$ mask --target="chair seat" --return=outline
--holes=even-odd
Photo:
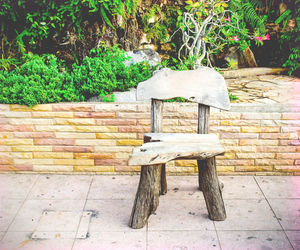
[[[224,154],[225,151],[220,142],[216,134],[202,134],[180,133],[148,133],[144,135],[144,139],[145,143],[140,147],[134,149],[132,155],[128,161],[128,165],[148,165],[163,164],[169,161],[177,159],[205,159]]]

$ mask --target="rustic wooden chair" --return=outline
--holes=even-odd
[[[168,161],[179,159],[197,159],[199,174],[199,187],[202,191],[204,196],[210,219],[220,221],[225,220],[226,214],[220,186],[217,175],[215,156],[224,154],[224,150],[215,134],[208,134],[208,126],[210,106],[225,110],[229,110],[230,106],[226,84],[224,78],[218,73],[212,69],[206,67],[202,67],[196,70],[186,71],[173,71],[169,69],[165,69],[161,70],[148,80],[139,84],[137,88],[137,100],[147,100],[151,99],[151,133],[144,134],[144,143],[141,147],[135,148],[131,157],[128,163],[130,165],[142,165],[141,169],[140,180],[133,207],[129,225],[133,228],[142,228],[147,223],[148,217],[156,211],[159,203],[159,195],[167,192],[166,172],[165,165]],[[182,97],[194,102],[198,102],[198,134],[182,133],[162,133],[162,120],[163,100],[175,97]]]

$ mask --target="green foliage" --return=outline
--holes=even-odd
[[[155,68],[150,66],[145,62],[137,64],[132,64],[129,68],[124,65],[126,58],[125,53],[116,47],[110,48],[102,46],[100,48],[92,50],[90,56],[85,58],[81,65],[73,64],[73,71],[69,72],[60,70],[63,66],[54,55],[43,55],[45,56],[30,55],[24,58],[25,63],[15,70],[7,71],[0,71],[0,103],[13,104],[25,104],[31,106],[41,103],[68,102],[84,101],[93,96],[101,96],[104,102],[114,101],[114,96],[110,94],[114,91],[124,91],[151,77],[152,72]]]
[[[59,71],[59,64],[55,56],[51,55],[46,55],[42,57],[34,57],[22,65],[18,69],[11,71],[0,71],[0,103],[11,104],[15,103],[24,104],[31,106],[41,103],[49,103],[65,101],[82,101],[83,99],[75,88],[68,74]]]

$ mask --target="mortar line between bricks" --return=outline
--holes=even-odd
[[[72,250],[76,241],[76,239],[78,232],[82,219],[84,210],[85,210],[86,205],[88,198],[88,196],[90,192],[91,186],[94,180],[94,176],[92,176],[89,187],[88,191],[86,195],[86,199],[83,207],[82,212],[77,228],[75,236],[73,242],[71,249]]]
[[[34,186],[35,186],[37,182],[41,177],[40,175],[37,175],[37,177],[33,184],[29,190],[24,200],[21,205],[17,211],[15,215],[11,221],[11,222],[7,228],[7,229],[2,237],[2,239],[0,240],[4,239],[4,238],[9,230],[9,229],[19,213],[24,204],[27,200]]]
[[[277,220],[277,221],[282,229],[283,232],[290,245],[293,250],[294,248],[290,240],[287,235],[285,230],[280,222],[277,217],[275,213],[275,212],[272,207],[260,186],[256,178],[255,177],[254,175],[253,177],[254,179],[262,193],[270,208],[274,215]]]

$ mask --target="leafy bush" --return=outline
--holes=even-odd
[[[73,71],[60,72],[61,64],[54,55],[34,56],[26,59],[27,61],[17,69],[10,71],[0,71],[0,103],[11,104],[25,104],[31,106],[42,103],[51,103],[67,101],[74,102],[81,101],[85,101],[90,97],[98,95],[103,97],[104,101],[113,101],[113,96],[107,97],[112,91],[124,91],[151,77],[152,73],[155,68],[150,66],[147,62],[132,65],[127,68],[124,63],[126,59],[125,53],[116,47],[109,48],[103,46],[99,48],[91,51],[90,57],[86,57],[81,65],[73,64]]]
[[[124,52],[116,47],[109,48],[102,46],[98,48],[91,50],[90,56],[85,58],[84,59],[81,65],[74,64],[73,67],[72,77],[74,81],[75,86],[86,99],[92,96],[99,95],[105,93],[110,93],[113,91],[125,91],[132,87],[135,87],[138,83],[151,77],[152,73],[155,68],[146,63],[133,64],[128,67],[125,66],[124,62],[127,58]]]

